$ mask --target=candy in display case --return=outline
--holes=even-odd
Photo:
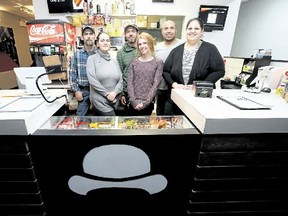
[[[96,129],[131,129],[135,130],[144,129],[178,129],[193,128],[193,126],[185,116],[180,115],[178,116],[87,116],[83,117],[75,116],[54,116],[50,118],[47,122],[40,127],[40,129],[54,129],[58,130],[81,129],[95,130]]]

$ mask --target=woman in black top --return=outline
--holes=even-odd
[[[186,42],[173,49],[170,53],[165,62],[163,72],[163,76],[171,90],[172,88],[179,89],[192,89],[193,81],[197,80],[206,81],[211,81],[214,85],[215,89],[215,84],[219,79],[225,75],[224,61],[221,55],[216,46],[210,43],[206,42],[201,39],[204,29],[204,25],[203,21],[199,18],[194,18],[189,20],[186,26],[186,35],[187,39]],[[165,115],[170,115],[183,114],[179,108],[175,105],[171,99],[165,104]]]

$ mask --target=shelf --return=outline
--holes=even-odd
[[[89,17],[93,16],[102,15],[104,18],[104,14],[100,13],[102,14],[87,15],[81,14],[69,15],[65,16],[69,22],[69,23],[73,24],[73,16],[75,17],[84,16]],[[136,19],[136,15],[110,15],[112,19]],[[85,23],[81,23],[82,25]],[[89,20],[88,17],[87,20]]]
[[[157,31],[161,31],[161,28],[152,28],[146,27],[148,28],[142,27],[140,27],[139,30],[144,30]]]
[[[136,15],[111,15],[111,18],[126,19],[135,19],[136,17]]]

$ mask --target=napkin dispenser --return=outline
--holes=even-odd
[[[194,81],[193,83],[195,87],[195,97],[207,97],[211,98],[212,97],[213,87],[213,83],[209,81]]]

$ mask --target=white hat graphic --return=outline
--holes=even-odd
[[[87,177],[76,175],[73,176],[69,179],[68,184],[69,188],[76,193],[83,195],[86,195],[89,191],[102,188],[136,188],[145,190],[151,194],[157,193],[165,189],[167,185],[167,180],[164,176],[159,174],[153,175],[149,175],[150,171],[150,160],[146,153],[140,149],[130,145],[115,144],[114,144],[97,147],[89,151],[85,156],[83,160],[83,169]]]

